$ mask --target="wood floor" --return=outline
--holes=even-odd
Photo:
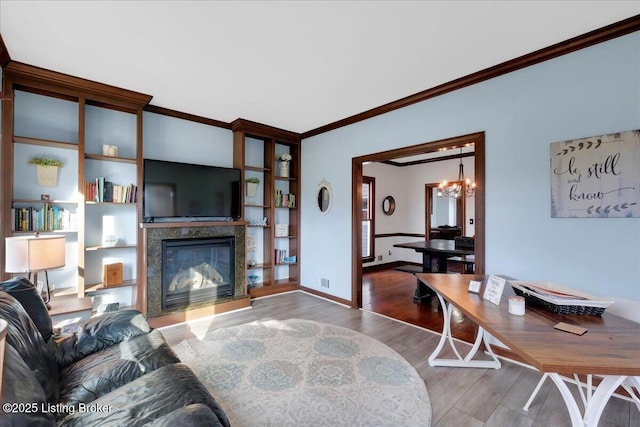
[[[500,370],[430,367],[426,360],[438,343],[439,335],[426,329],[397,321],[366,310],[356,310],[301,292],[292,292],[253,300],[250,308],[160,329],[170,344],[174,345],[185,339],[202,336],[207,331],[258,320],[299,318],[330,323],[364,333],[384,343],[399,353],[414,366],[426,383],[432,406],[432,425],[436,427],[455,426],[498,426],[555,427],[570,426],[569,416],[559,393],[550,381],[546,382],[528,412],[521,409],[541,376],[538,372],[518,364],[505,362]],[[620,399],[613,399],[607,407],[599,425],[603,427],[622,426],[627,427],[640,426],[640,415],[634,404]],[[420,317],[420,312],[409,299],[397,296],[395,303],[398,317],[409,316],[402,311],[412,312],[413,316]],[[369,296],[371,307],[376,307],[375,296],[381,294],[374,277],[365,291]],[[424,319],[438,316],[438,308],[428,307],[429,315],[422,314]]]

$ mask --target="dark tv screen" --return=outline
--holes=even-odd
[[[240,169],[182,163],[148,159],[144,159],[143,180],[143,214],[145,222],[173,218],[189,218],[236,219],[240,217]]]

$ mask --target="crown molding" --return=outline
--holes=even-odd
[[[506,74],[524,68],[561,56],[616,38],[635,32],[640,30],[640,14],[556,44],[485,69],[451,81],[400,99],[366,111],[308,131],[301,134],[303,140],[311,137],[402,108]]]

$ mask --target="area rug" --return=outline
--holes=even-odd
[[[292,319],[283,321],[260,321],[208,332],[203,339],[191,338],[174,346],[176,353],[197,375],[224,409],[234,427],[259,426],[431,426],[431,404],[424,382],[413,367],[395,351],[375,339],[349,329],[307,320]]]

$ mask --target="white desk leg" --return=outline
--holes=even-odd
[[[626,381],[622,385],[629,394],[636,405],[640,412],[640,399],[634,388],[638,389],[640,392],[640,377],[627,377]]]
[[[463,367],[490,368],[499,369],[501,364],[493,352],[490,345],[487,341],[484,329],[479,327],[475,342],[472,348],[465,357],[461,356],[456,347],[451,331],[450,323],[451,321],[453,306],[445,301],[440,294],[436,293],[443,310],[444,319],[443,320],[443,329],[441,337],[437,347],[428,359],[430,366]],[[479,348],[481,342],[484,342],[488,352],[493,360],[472,360]],[[438,358],[447,340],[458,359],[450,359]]]
[[[602,376],[602,380],[591,397],[585,411],[584,420],[584,424],[587,426],[597,426],[602,413],[607,403],[617,388],[624,382],[627,377],[623,376]]]
[[[554,382],[558,388],[567,407],[573,427],[593,427],[597,426],[603,410],[611,396],[618,386],[625,380],[626,376],[603,376],[603,379],[587,403],[585,413],[583,417],[576,401],[566,384],[558,373],[548,373],[549,376]]]

